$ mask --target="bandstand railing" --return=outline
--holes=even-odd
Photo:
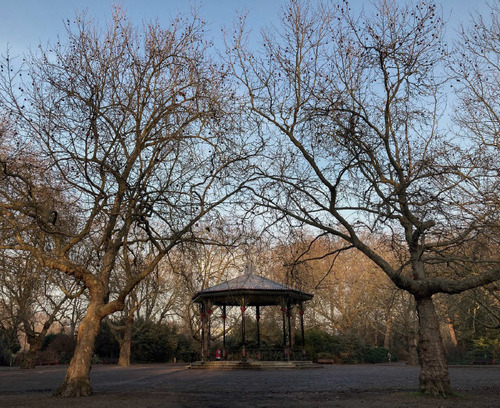
[[[303,361],[307,360],[305,350],[297,348],[292,350],[280,348],[261,348],[259,349],[246,347],[244,356],[243,358],[241,346],[234,348],[227,348],[224,350],[215,348],[210,350],[207,356],[207,361],[215,361],[219,360],[224,361],[240,361],[244,359],[248,361]]]

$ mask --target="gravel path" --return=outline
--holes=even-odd
[[[184,365],[160,364],[156,365],[135,365],[126,368],[102,365],[93,367],[91,374],[94,396],[71,401],[71,407],[96,406],[174,406],[187,407],[203,405],[207,407],[258,406],[361,406],[414,406],[451,406],[492,407],[500,406],[500,366],[450,367],[450,376],[453,388],[466,397],[455,400],[423,399],[412,394],[418,387],[419,368],[396,364],[374,365],[333,365],[318,369],[261,371],[236,370],[232,371],[202,370],[187,370]],[[70,400],[55,399],[50,397],[52,391],[58,387],[62,381],[67,367],[62,366],[38,367],[34,370],[22,370],[18,368],[0,368],[0,406],[38,407],[65,406]]]

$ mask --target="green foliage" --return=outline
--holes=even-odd
[[[46,350],[49,344],[53,341],[56,336],[56,334],[52,333],[48,333],[44,338],[42,342],[42,345],[41,350],[44,351]]]
[[[363,358],[364,362],[369,363],[382,363],[389,362],[389,350],[385,348],[381,347],[369,347],[365,350]],[[395,357],[391,355],[391,361],[395,361]]]
[[[474,340],[474,350],[476,357],[488,358],[497,359],[500,355],[500,346],[498,338],[493,338],[481,337],[481,338]]]
[[[318,329],[314,329],[306,332],[306,352],[309,358],[313,360],[322,359],[332,359],[337,363],[352,364],[363,363],[365,360],[366,346],[360,338],[354,335],[334,335]],[[385,352],[385,361],[387,361],[387,349]]]
[[[51,333],[45,336],[43,340],[41,350],[44,355],[50,356],[57,360],[60,364],[65,364],[69,363],[73,355],[75,348],[76,344],[76,340],[73,336],[60,332],[62,333]]]
[[[96,336],[94,353],[100,357],[103,358],[117,359],[119,356],[119,345],[112,333],[108,325],[104,322],[102,322],[99,329],[98,335]]]
[[[177,361],[190,362],[196,361],[200,359],[200,347],[199,343],[195,341],[190,335],[183,333],[179,333],[177,340],[177,348],[175,351],[175,356]]]
[[[13,355],[20,350],[20,346],[17,335],[17,331],[13,328],[7,329],[0,329],[0,365],[10,365]]]
[[[194,341],[188,334],[178,332],[176,327],[170,325],[140,320],[134,322],[132,334],[131,355],[131,362],[138,363],[152,363],[173,361],[174,357],[178,360],[188,362],[199,360],[199,344]],[[119,357],[119,345],[107,324],[102,323],[95,344],[95,363],[110,361],[117,361]]]
[[[158,362],[167,362],[173,360],[178,343],[178,337],[175,328],[168,325],[145,321],[139,321],[134,323],[132,338],[131,357],[132,361],[145,363]]]
[[[74,337],[64,333],[59,333],[51,336],[51,340],[46,347],[46,351],[55,355],[60,364],[65,364],[69,363],[74,353],[76,345],[76,340]],[[43,340],[45,340],[48,336]]]
[[[319,358],[333,358],[338,357],[340,350],[340,343],[339,339],[335,336],[324,331],[318,329],[314,329],[306,332],[306,352],[310,359],[315,360]]]

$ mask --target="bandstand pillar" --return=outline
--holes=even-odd
[[[260,353],[261,342],[260,333],[260,306],[257,305],[256,308],[256,320],[257,338],[257,345],[259,353]]]
[[[226,357],[226,317],[227,319],[226,310],[226,305],[223,305],[222,311],[223,329],[223,358],[225,361]]]
[[[201,328],[201,359],[202,361],[206,361],[206,350],[205,329],[206,319],[205,306],[205,302],[202,302],[200,306]]]
[[[206,317],[207,321],[207,342],[206,353],[207,359],[209,362],[211,358],[210,353],[211,333],[211,315],[213,311],[212,311],[211,307],[211,303],[210,299],[207,303]]]
[[[241,312],[242,336],[242,349],[241,353],[242,361],[246,361],[247,357],[246,356],[246,344],[245,323],[245,316],[246,306],[244,300],[240,308]]]
[[[303,302],[300,302],[299,305],[300,324],[301,328],[301,343],[304,353],[305,351],[305,340],[304,321],[304,309]]]
[[[282,345],[283,343],[284,354],[285,358],[289,360],[289,354],[287,349],[287,345],[286,336],[287,338],[286,331],[286,317],[287,309],[284,302],[283,301],[281,310],[282,314],[282,326],[283,338]]]
[[[293,348],[292,331],[291,322],[292,306],[290,302],[288,302],[287,307],[287,314],[288,330],[289,350],[289,356],[292,352]]]

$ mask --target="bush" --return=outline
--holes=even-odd
[[[355,335],[344,335],[338,337],[340,348],[339,354],[343,364],[356,364],[363,363],[363,357],[366,347],[362,341]]]
[[[132,338],[131,359],[135,362],[147,363],[158,362],[167,362],[173,360],[178,343],[178,337],[175,329],[165,324],[156,323],[144,321],[138,321],[134,323]]]
[[[328,333],[318,329],[314,329],[306,332],[306,352],[309,359],[316,360],[319,358],[334,358],[338,359],[341,348],[340,342],[337,336]]]
[[[308,358],[316,361],[318,358],[323,359],[334,359],[336,363],[352,364],[363,363],[366,347],[362,341],[355,335],[334,335],[318,329],[314,329],[306,332],[306,351]],[[385,355],[387,359],[387,351]]]
[[[380,363],[389,362],[389,358],[388,356],[390,352],[388,349],[381,347],[370,347],[365,350],[365,352],[363,358],[366,363]],[[393,357],[391,355],[391,361],[394,361]]]
[[[15,354],[20,350],[20,346],[17,335],[17,331],[12,328],[0,330],[0,365],[10,365]]]
[[[178,340],[177,347],[175,351],[175,356],[178,361],[188,362],[192,362],[196,361],[200,359],[200,346],[198,342],[195,342],[193,338],[189,334],[180,333],[178,336]]]
[[[101,322],[98,334],[95,341],[95,354],[101,358],[112,359],[118,359],[119,355],[119,345],[112,333],[107,323]]]
[[[69,363],[74,353],[76,345],[76,340],[73,336],[63,333],[58,333],[53,339],[47,347],[47,351],[52,352],[58,356],[58,360],[60,364],[65,364]]]

